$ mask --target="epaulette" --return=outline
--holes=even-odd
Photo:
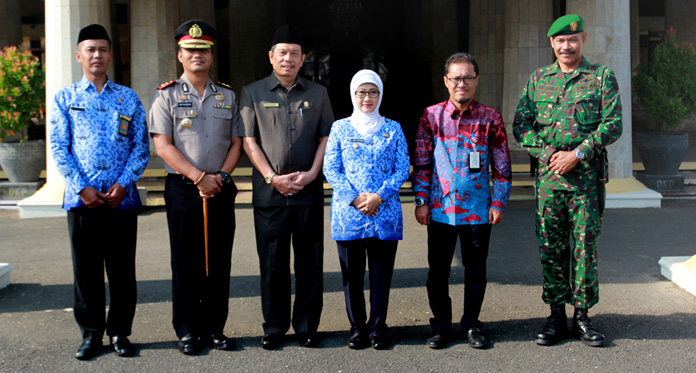
[[[169,81],[164,83],[160,85],[160,86],[156,89],[161,90],[170,86],[176,82],[176,80],[171,80]]]
[[[227,88],[231,90],[234,90],[234,88],[228,84],[227,83],[219,82],[215,82],[219,85],[223,87]]]

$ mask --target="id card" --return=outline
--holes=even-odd
[[[131,118],[124,115],[120,115],[118,133],[123,136],[128,136],[128,132],[130,123],[131,122]]]
[[[472,151],[469,155],[469,168],[470,172],[479,172],[480,170],[480,155],[481,154],[476,151]]]

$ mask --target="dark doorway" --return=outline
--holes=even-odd
[[[403,1],[395,0],[382,1],[377,4],[360,0],[307,0],[295,2],[296,6],[287,6],[287,22],[302,29],[307,49],[307,56],[302,74],[306,78],[313,80],[326,86],[329,92],[336,119],[348,117],[353,111],[349,89],[351,77],[361,69],[370,69],[376,72],[382,77],[385,92],[380,110],[381,114],[401,123],[407,138],[415,130],[418,119],[424,107],[422,103],[418,106],[418,92],[427,92],[429,87],[424,90],[417,82],[416,49],[407,47],[408,43],[405,38],[405,9]]]

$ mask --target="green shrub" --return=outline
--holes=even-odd
[[[680,44],[677,42],[674,29],[670,27],[664,41],[657,46],[647,65],[642,64],[637,67],[637,74],[633,79],[634,91],[640,105],[652,118],[655,122],[651,127],[662,132],[678,127],[683,119],[696,112],[696,53],[693,44],[685,42]]]
[[[30,118],[42,116],[45,110],[45,73],[39,61],[30,51],[11,46],[0,51],[0,140],[20,134],[20,140],[26,140],[26,131],[30,123]]]

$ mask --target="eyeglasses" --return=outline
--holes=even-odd
[[[356,97],[360,98],[364,98],[369,95],[370,98],[375,98],[379,97],[380,92],[376,90],[372,90],[368,91],[358,91],[355,93]]]
[[[445,76],[454,86],[461,84],[463,81],[466,85],[470,85],[474,83],[477,77],[478,76],[473,77],[467,76],[463,77],[451,78]]]

